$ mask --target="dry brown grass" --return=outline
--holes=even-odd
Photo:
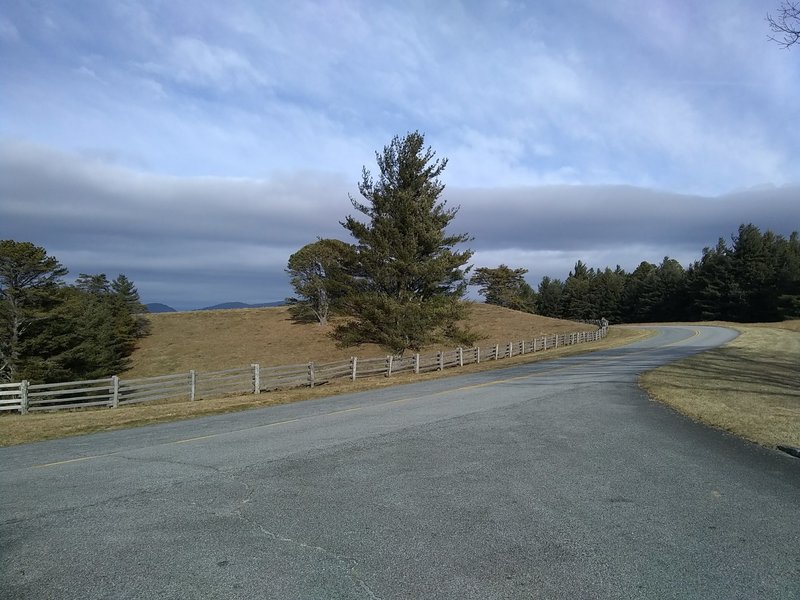
[[[726,345],[660,368],[645,374],[641,380],[642,387],[654,398],[699,421],[725,430],[765,446],[773,447],[779,444],[800,446],[800,324],[798,320],[778,323],[744,325],[728,323],[719,323],[739,331],[742,335]]]
[[[296,364],[310,361],[325,362],[347,359],[354,355],[363,358],[386,356],[387,352],[373,343],[351,348],[340,349],[328,335],[333,327],[314,324],[297,324],[291,321],[286,307],[247,309],[152,314],[148,316],[152,324],[152,334],[142,340],[133,355],[131,369],[123,374],[123,378],[144,377],[196,370],[203,371],[240,367],[255,363],[267,366]],[[480,345],[526,340],[546,334],[575,332],[594,328],[583,324],[524,313],[484,304],[471,304],[471,314],[464,324],[481,336]],[[426,353],[453,347],[433,346],[422,350]]]
[[[619,346],[646,337],[652,333],[641,330],[612,329],[604,340],[586,345],[570,346],[544,352],[495,361],[488,361],[455,369],[417,375],[405,373],[386,378],[376,377],[353,382],[347,379],[335,380],[323,386],[312,389],[306,388],[250,395],[232,396],[194,402],[182,401],[169,401],[125,406],[114,409],[90,409],[50,413],[35,413],[27,415],[5,415],[0,418],[0,447],[36,441],[178,420],[326,397],[407,383],[494,369]],[[499,322],[520,313],[495,315],[498,328],[507,338],[510,331],[502,328]],[[563,321],[561,327],[577,326]]]

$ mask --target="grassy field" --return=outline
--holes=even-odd
[[[0,446],[16,444],[197,417],[368,390],[410,382],[493,369],[618,346],[650,335],[648,331],[612,329],[604,340],[591,344],[572,346],[454,369],[417,375],[405,373],[388,378],[381,377],[352,381],[345,379],[334,380],[325,386],[219,398],[194,402],[182,401],[168,401],[126,406],[115,409],[91,409],[22,415],[11,414],[0,417]],[[187,359],[180,356],[180,347],[190,347],[198,368],[237,366],[247,356],[256,356],[258,344],[254,343],[249,355],[237,347],[238,340],[248,332],[264,348],[268,347],[271,335],[280,328],[261,327],[258,335],[252,335],[253,328],[259,328],[259,320],[246,313],[267,311],[271,321],[290,327],[315,328],[315,325],[299,326],[285,323],[285,313],[280,309],[253,309],[232,312],[230,327],[224,327],[225,312],[206,313],[209,327],[205,329],[195,313],[153,316],[154,334],[134,358],[140,374],[158,374],[164,372],[165,364],[184,365]],[[473,316],[476,330],[480,327],[490,340],[484,340],[482,344],[533,337],[537,334],[586,330],[586,325],[540,317],[476,304]],[[314,344],[333,344],[317,331],[305,331],[295,339],[294,360],[298,362],[324,356]],[[221,363],[225,358],[225,346],[238,355],[238,362]],[[359,356],[367,356],[365,349],[380,357],[386,353],[378,348],[363,348],[358,350]],[[170,349],[159,349],[153,339],[170,343]],[[215,363],[201,353],[205,347],[219,362]],[[179,322],[188,322],[192,326],[182,330]],[[174,365],[173,370],[188,368]]]
[[[726,323],[714,323],[737,329],[741,335],[726,345],[652,371],[642,376],[641,385],[653,398],[700,422],[728,431],[752,441],[770,447],[781,445],[800,446],[800,320],[780,323],[746,325]]]
[[[129,378],[160,375],[195,370],[201,371],[234,368],[256,363],[266,366],[274,366],[304,363],[310,361],[325,362],[346,359],[355,355],[361,358],[386,356],[387,352],[375,345],[370,344],[349,348],[339,348],[329,336],[332,326],[323,327],[316,324],[297,324],[292,321],[285,307],[273,308],[166,313],[148,315],[152,325],[152,334],[141,341],[133,356],[131,369],[122,376]],[[588,325],[519,312],[490,305],[473,303],[469,319],[462,323],[481,336],[481,346],[511,341],[530,340],[543,334],[566,333],[594,329]],[[422,353],[432,353],[453,346],[433,346],[423,349]]]

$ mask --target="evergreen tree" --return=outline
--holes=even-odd
[[[31,327],[47,318],[47,313],[59,300],[59,290],[63,285],[62,277],[69,272],[54,257],[48,256],[46,250],[29,242],[19,242],[12,240],[1,240],[0,245],[0,381],[17,381],[26,361],[25,347],[32,334]]]
[[[564,317],[572,319],[584,320],[600,318],[596,313],[592,291],[592,281],[595,276],[594,270],[587,267],[582,261],[578,260],[565,282],[562,297],[562,309]]]
[[[779,318],[778,297],[777,238],[770,230],[763,234],[754,224],[740,225],[737,235],[733,237],[732,247],[729,251],[732,273],[741,295],[741,302],[733,307],[734,311],[727,318],[742,322],[774,321]]]
[[[97,274],[90,274],[80,273],[74,284],[76,288],[84,292],[97,296],[103,296],[111,293],[111,285],[105,273]]]
[[[129,334],[130,318],[124,306],[112,294],[95,294],[73,286],[60,289],[60,302],[50,311],[49,318],[35,326],[26,348],[27,362],[21,378],[43,382],[102,378],[125,370],[128,365],[128,357],[133,349],[133,337]]]
[[[686,274],[682,266],[676,261],[665,256],[661,263],[657,265],[644,261],[627,277],[622,298],[622,320],[628,322],[641,322],[672,321],[684,318],[686,312],[685,305],[686,301],[685,294]]]
[[[626,280],[622,300],[624,318],[625,322],[650,322],[658,319],[658,307],[662,297],[656,265],[643,260]]]
[[[558,279],[552,279],[545,275],[538,286],[537,305],[537,313],[541,315],[555,318],[562,316],[562,300],[564,285],[562,281]]]
[[[608,267],[601,272],[599,270],[591,282],[591,292],[593,315],[593,319],[606,319],[612,323],[619,323],[622,318],[622,310],[621,306],[626,277],[624,270],[618,265],[613,271]]]
[[[346,271],[354,263],[355,249],[351,245],[336,239],[320,239],[315,242],[306,245],[290,256],[286,270],[290,277],[290,282],[298,297],[287,299],[290,305],[290,313],[295,320],[302,322],[317,320],[322,326],[327,323],[329,315],[337,313],[341,310],[342,298],[346,295],[347,289]]]
[[[119,274],[111,283],[110,288],[111,292],[125,308],[128,314],[132,316],[133,320],[131,333],[134,338],[140,338],[149,334],[150,330],[150,323],[145,315],[147,311],[146,307],[141,303],[139,293],[133,282],[123,274]]]
[[[436,159],[431,147],[425,148],[423,135],[415,131],[401,138],[397,136],[376,156],[379,174],[376,181],[364,167],[358,189],[366,202],[350,199],[355,209],[367,218],[365,223],[349,215],[342,224],[356,240],[356,260],[350,271],[349,290],[344,302],[350,321],[337,327],[335,335],[343,345],[372,342],[398,353],[447,338],[457,340],[466,334],[457,327],[457,322],[465,316],[466,306],[461,300],[466,290],[465,265],[473,253],[469,250],[457,250],[456,246],[469,240],[469,235],[447,233],[446,229],[457,213],[458,208],[448,208],[440,198],[445,186],[439,179],[448,161]]]
[[[681,320],[687,317],[686,295],[686,287],[687,281],[686,272],[682,265],[675,260],[665,256],[662,262],[657,268],[656,272],[660,283],[660,298],[657,308],[657,320],[664,321],[674,321]]]
[[[742,302],[742,295],[735,279],[730,252],[724,240],[720,238],[714,248],[704,248],[702,257],[691,266],[687,275],[687,286],[691,300],[690,311],[692,318],[703,320],[727,319],[738,312],[737,306]]]
[[[37,382],[50,382],[105,377],[125,369],[136,339],[145,333],[132,310],[143,310],[133,284],[122,275],[110,283],[104,274],[94,275],[80,274],[74,286],[65,286],[62,279],[68,272],[54,257],[48,256],[45,250],[30,243],[7,240],[0,242],[0,380],[16,382],[25,379]]]
[[[469,281],[470,285],[478,285],[480,294],[484,296],[486,304],[492,304],[524,312],[535,313],[536,294],[529,284],[525,281],[524,276],[529,270],[522,268],[512,269],[502,263],[499,267],[495,268],[482,267],[477,269]]]
[[[786,319],[800,317],[800,238],[797,232],[793,232],[788,239],[778,239],[777,246],[777,300],[778,310],[781,318]]]

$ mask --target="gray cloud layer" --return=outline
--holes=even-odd
[[[181,309],[228,301],[256,302],[281,299],[290,294],[284,270],[289,254],[318,237],[345,237],[339,221],[354,211],[347,198],[357,187],[341,175],[320,172],[286,173],[267,180],[214,178],[179,178],[141,173],[92,158],[67,154],[31,144],[8,142],[0,144],[0,237],[31,241],[46,248],[76,275],[80,272],[126,273],[138,284],[143,300],[165,302]],[[800,227],[799,187],[756,189],[714,198],[669,193],[627,186],[547,186],[468,189],[449,187],[444,194],[450,204],[462,206],[452,229],[473,234],[474,265],[491,267],[501,262],[530,269],[529,281],[534,285],[544,273],[563,278],[578,258],[597,266],[620,264],[630,270],[642,259],[657,261],[667,254],[686,264],[699,256],[701,248],[733,233],[740,223],[749,222],[785,235]]]

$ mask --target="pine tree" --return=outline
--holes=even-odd
[[[602,271],[598,271],[596,275],[591,281],[591,294],[594,319],[605,319],[612,323],[618,323],[621,319],[621,302],[626,279],[625,271],[618,265],[613,271],[607,267]]]
[[[541,315],[555,318],[563,315],[562,299],[564,285],[562,281],[558,279],[552,279],[548,276],[544,276],[541,281],[538,287],[537,304],[537,313]]]
[[[63,285],[62,277],[68,272],[56,258],[47,255],[46,250],[29,242],[19,242],[12,240],[1,240],[0,245],[0,381],[17,381],[26,361],[25,348],[33,326],[47,317],[47,311],[59,301],[59,290]]]
[[[424,136],[417,131],[402,137],[397,136],[376,156],[379,174],[376,181],[364,167],[358,189],[366,202],[350,199],[355,209],[367,218],[365,223],[349,215],[342,224],[356,240],[356,260],[350,271],[350,290],[343,302],[350,321],[337,327],[335,334],[342,345],[372,342],[398,353],[447,338],[457,340],[464,334],[456,325],[465,316],[466,306],[460,301],[466,291],[465,266],[472,254],[471,250],[457,250],[456,246],[470,240],[468,234],[452,234],[445,231],[457,212],[458,208],[447,208],[446,202],[439,200],[445,186],[439,179],[448,161],[436,159],[433,150],[424,147]]]
[[[506,265],[502,264],[495,268],[482,267],[477,269],[468,282],[472,285],[478,285],[480,294],[484,296],[486,304],[492,304],[515,310],[531,313],[535,312],[536,300],[536,294],[529,284],[525,281],[524,276],[529,270],[523,268],[511,269]]]
[[[777,261],[778,267],[777,271],[778,291],[778,308],[781,318],[787,319],[800,317],[800,237],[797,232],[793,232],[788,239],[779,239],[777,245]]]
[[[657,320],[664,321],[677,321],[687,317],[686,296],[687,275],[682,265],[675,260],[665,256],[662,262],[657,268],[656,272],[659,280],[661,297],[657,307]]]
[[[123,274],[119,274],[110,284],[110,291],[125,308],[126,311],[132,318],[130,333],[134,338],[140,338],[149,334],[150,330],[150,324],[145,315],[147,311],[146,307],[141,303],[139,293],[133,282]]]
[[[48,319],[44,320],[34,329],[26,351],[28,358],[22,377],[33,381],[48,382],[99,378],[122,372],[128,365],[128,358],[133,348],[133,338],[125,331],[131,320],[124,307],[112,294],[95,294],[73,286],[60,289],[60,303],[51,310]]]
[[[663,296],[657,266],[644,260],[637,267],[626,279],[622,299],[624,320],[628,322],[650,322],[658,320],[658,308]]]
[[[564,317],[572,319],[590,319],[601,318],[596,313],[592,291],[592,281],[596,275],[594,270],[587,267],[582,261],[578,260],[565,282],[562,297],[562,308]]]
[[[95,274],[90,274],[80,273],[74,284],[76,288],[84,292],[97,296],[103,296],[111,293],[111,285],[105,273]]]
[[[728,317],[741,322],[774,321],[779,319],[778,298],[777,238],[770,230],[763,234],[754,224],[740,225],[737,235],[733,236],[733,244],[730,250],[731,270],[741,292],[742,302],[735,308],[735,312]]]
[[[741,291],[735,278],[730,251],[722,237],[714,248],[704,248],[702,257],[691,266],[687,274],[687,287],[691,301],[690,312],[693,318],[704,320],[721,320],[732,319],[734,315],[738,313],[743,300]]]

